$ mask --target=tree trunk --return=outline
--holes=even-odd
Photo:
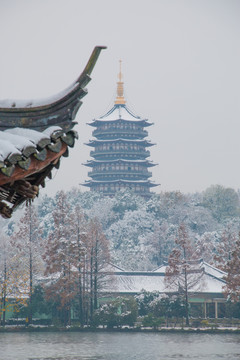
[[[91,249],[90,266],[90,318],[92,321],[93,315],[93,311],[94,307],[93,303],[94,303],[93,299],[94,293],[94,289],[93,272],[93,246]]]
[[[31,205],[29,205],[30,207],[29,211],[30,211],[29,231],[29,245],[30,249],[29,256],[29,303],[28,320],[28,324],[31,324],[32,322],[32,303],[33,285],[33,270],[32,251],[32,212]]]
[[[6,257],[4,260],[4,277],[3,288],[3,292],[2,305],[3,313],[2,326],[5,326],[6,318],[6,300],[7,284],[7,270]]]
[[[94,271],[94,309],[95,311],[98,307],[98,239],[96,239],[95,250],[95,254]]]
[[[188,292],[188,287],[187,276],[187,272],[186,265],[184,271],[185,287],[185,302],[186,318],[186,326],[189,326],[189,309]]]
[[[79,227],[80,227],[79,220],[79,216],[77,219],[78,223],[77,224],[77,238],[78,256],[78,292],[79,310],[79,318],[81,326],[85,325],[84,324],[83,313],[83,299],[82,280],[82,273],[81,262],[82,258],[81,253],[81,243]]]
[[[186,318],[186,326],[189,326],[189,309],[188,292],[188,284],[187,271],[186,254],[186,250],[184,245],[183,249],[184,259],[185,264],[184,269],[184,273],[185,291],[185,302]]]

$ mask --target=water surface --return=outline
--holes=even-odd
[[[0,334],[0,360],[168,360],[172,359],[179,360],[183,360],[187,359],[192,360],[231,360],[240,359],[240,334],[214,334],[150,333],[109,333],[55,332],[48,333],[4,333]]]

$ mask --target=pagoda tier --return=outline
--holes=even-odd
[[[91,191],[99,191],[106,195],[111,196],[121,189],[129,189],[142,196],[147,197],[151,196],[150,187],[158,186],[149,180],[152,175],[148,168],[157,165],[146,159],[150,156],[150,151],[145,149],[154,145],[147,139],[148,133],[145,128],[151,125],[147,120],[135,115],[126,105],[123,95],[123,86],[121,70],[120,69],[119,80],[117,90],[117,97],[113,108],[104,115],[93,120],[89,125],[96,128],[93,132],[94,140],[91,140],[86,144],[94,148],[89,154],[94,158],[83,165],[93,168],[87,175],[92,179],[85,182],[83,185],[89,187]]]

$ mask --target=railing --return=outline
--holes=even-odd
[[[104,175],[104,179],[107,179],[109,177],[107,176],[118,175],[118,177],[124,176],[122,177],[126,178],[126,175],[129,176],[133,175],[139,177],[143,177],[147,178],[152,176],[152,172],[147,171],[131,170],[117,170],[107,169],[105,170],[95,170],[88,172],[88,176],[91,177],[95,177],[99,176],[103,177]]]
[[[119,155],[123,154],[123,158],[126,158],[126,155],[130,154],[128,155],[134,156],[139,159],[148,157],[149,155],[150,157],[150,151],[146,150],[143,151],[139,150],[126,150],[122,149],[116,150],[111,149],[107,150],[96,150],[90,151],[90,156],[92,157],[99,156],[103,156],[104,159],[106,155],[109,160],[109,158],[113,158],[120,157]]]
[[[93,136],[99,138],[105,138],[105,135],[117,134],[119,136],[117,137],[121,137],[125,138],[129,136],[130,136],[136,139],[141,138],[148,136],[148,132],[145,130],[128,129],[110,128],[112,129],[107,129],[101,130],[103,129],[97,129],[92,132]],[[122,133],[122,137],[121,135]]]

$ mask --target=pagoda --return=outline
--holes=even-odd
[[[129,189],[140,196],[151,197],[150,187],[158,186],[150,181],[152,174],[147,168],[157,165],[147,159],[150,155],[148,148],[154,145],[147,139],[148,133],[145,128],[151,125],[148,120],[135,115],[126,105],[122,78],[121,61],[120,62],[119,80],[117,83],[117,96],[113,107],[104,115],[93,120],[89,125],[95,127],[95,129],[92,134],[96,138],[90,141],[86,144],[94,149],[89,153],[93,159],[83,164],[93,169],[87,175],[92,179],[87,181],[83,185],[89,187],[91,191],[96,191],[101,192],[105,195],[112,196],[118,191],[124,189]]]

